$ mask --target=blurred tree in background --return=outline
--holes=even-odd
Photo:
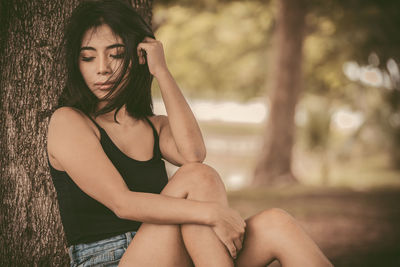
[[[302,77],[303,43],[305,35],[305,18],[307,14],[307,2],[303,0],[278,0],[277,25],[275,34],[274,57],[272,62],[273,66],[269,81],[272,91],[269,96],[270,100],[270,111],[264,136],[264,146],[261,153],[260,158],[255,170],[254,185],[274,185],[292,183],[296,181],[291,169],[292,155],[292,148],[294,143],[295,121],[294,123],[295,109],[301,93],[303,80]]]
[[[345,159],[350,157],[355,144],[362,142],[367,153],[389,152],[394,166],[400,166],[400,141],[399,86],[398,63],[400,59],[400,37],[396,32],[400,25],[400,5],[398,1],[358,0],[333,0],[323,1],[308,0],[303,3],[308,6],[305,18],[304,58],[301,65],[304,73],[304,89],[299,100],[300,108],[305,110],[306,122],[296,126],[300,134],[295,134],[295,128],[287,121],[284,132],[303,139],[295,141],[312,144],[319,149],[309,149],[323,156],[328,149],[337,157]],[[267,94],[269,99],[269,108],[274,106],[272,81],[276,76],[271,74],[277,65],[273,60],[275,52],[272,48],[272,40],[278,24],[277,20],[278,0],[264,1],[223,1],[203,0],[194,2],[182,0],[157,1],[155,12],[155,20],[164,22],[157,33],[160,39],[166,40],[168,64],[185,92],[191,97],[229,99],[244,101]],[[357,129],[343,136],[339,136],[330,125],[334,123],[333,114],[341,109],[362,113],[362,122]],[[265,142],[271,144],[277,143],[269,153],[275,158],[274,164],[265,162],[258,165],[277,168],[276,160],[282,163],[281,177],[292,177],[290,166],[291,141],[279,142],[271,135],[271,140]],[[357,62],[359,75],[355,78],[350,79],[344,68],[348,62]],[[364,82],[362,76],[377,76],[382,80],[381,84]],[[297,101],[293,101],[276,115],[295,109]],[[273,175],[269,178],[265,175],[264,179],[274,180]],[[272,124],[266,130],[273,130]],[[286,68],[279,72],[287,72]],[[315,103],[321,100],[323,104]],[[328,166],[328,162],[321,164]],[[276,117],[276,121],[282,122]]]

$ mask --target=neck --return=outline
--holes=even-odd
[[[131,117],[127,111],[126,109],[126,105],[123,105],[119,111],[118,112],[116,116],[117,121],[122,125],[127,124],[127,123],[131,124],[133,119],[136,123],[137,120]],[[107,123],[115,123],[114,118],[114,116],[115,110],[113,110],[109,112],[98,116],[101,120]],[[106,103],[100,102],[98,106],[98,110],[106,105]]]

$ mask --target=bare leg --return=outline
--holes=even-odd
[[[122,258],[119,266],[141,266],[152,267],[161,266],[165,267],[192,266],[191,258],[196,266],[233,266],[233,262],[223,244],[219,240],[211,228],[207,226],[197,225],[164,225],[148,224],[144,223],[139,229],[133,240]],[[218,175],[212,168],[206,165],[197,163],[183,165],[175,174],[161,193],[167,195],[175,197],[218,202],[224,205],[227,205],[226,193],[223,184]]]
[[[180,233],[180,229],[179,225],[166,225],[142,224],[123,256],[118,266],[130,266],[128,267],[136,266],[157,267],[161,266],[170,267],[189,267],[193,266],[190,258],[186,250]]]
[[[247,225],[243,248],[236,261],[236,266],[252,267],[259,266],[265,266],[270,263],[275,259],[279,260],[282,266],[286,267],[295,266],[323,267],[332,265],[317,246],[305,232],[295,219],[286,212],[280,209],[273,208],[262,212],[253,216],[246,220]]]
[[[120,266],[167,266],[192,266],[191,258],[196,266],[233,266],[233,262],[226,249],[209,226],[195,225],[163,225],[143,224],[121,260]],[[317,246],[290,215],[281,209],[271,209],[253,216],[247,220],[246,233],[242,251],[240,252],[236,261],[236,266],[264,266],[277,258],[283,266],[332,266]],[[211,168],[203,164],[189,164],[181,167],[171,179],[161,194],[177,197],[208,201],[216,201],[223,205],[227,205],[225,189],[217,173]]]
[[[196,267],[200,267],[205,266],[210,267],[215,266],[219,267],[226,266],[233,266],[233,260],[222,242],[218,238],[210,226],[187,224],[181,226],[182,234],[185,245]],[[181,171],[180,175],[187,176],[191,175],[196,182],[192,182],[189,190],[188,199],[203,201],[210,201],[217,202],[228,207],[228,203],[224,185],[217,172],[209,166],[202,164],[193,164],[188,166]]]
[[[189,267],[193,266],[192,262],[183,242],[180,225],[164,225],[143,223],[138,230],[133,240],[129,245],[118,266],[123,267],[139,266],[154,267],[164,266],[167,267]],[[162,194],[175,197],[185,198],[187,193],[179,185],[175,176],[174,175],[161,193]]]

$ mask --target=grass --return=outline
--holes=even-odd
[[[209,149],[206,162],[218,170],[228,189],[229,204],[246,218],[263,210],[274,207],[282,208],[294,216],[317,243],[335,266],[367,267],[372,266],[400,266],[400,207],[400,171],[390,167],[388,155],[382,150],[367,151],[362,143],[354,143],[352,147],[345,147],[346,155],[340,153],[343,143],[341,138],[336,138],[327,153],[328,177],[325,182],[321,175],[322,160],[321,154],[307,150],[301,138],[297,138],[297,142],[293,150],[293,170],[300,183],[294,186],[279,188],[240,188],[236,190],[230,186],[230,178],[236,174],[245,180],[244,186],[249,184],[262,146],[263,125],[239,124],[215,122],[199,122]]]
[[[297,186],[275,189],[246,189],[228,192],[230,205],[241,213],[246,218],[264,209],[275,207],[281,208],[292,214],[317,243],[335,266],[400,266],[400,229],[397,225],[400,221],[400,210],[398,206],[400,199],[400,188],[382,188],[363,191],[357,191],[347,188],[337,188],[315,187],[297,185]]]

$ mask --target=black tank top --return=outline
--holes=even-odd
[[[82,191],[73,181],[65,171],[60,171],[53,168],[48,159],[51,177],[57,193],[57,198],[62,222],[67,240],[68,246],[83,243],[89,243],[127,232],[139,230],[138,229],[142,222],[121,219],[116,216],[111,210]],[[145,161],[140,161],[133,159],[122,153],[109,137],[104,129],[99,126],[93,119],[89,117],[95,124],[100,132],[100,142],[103,149],[106,154],[123,178],[129,189],[137,192],[160,193],[168,181],[168,178],[164,162],[161,158],[161,153],[159,147],[159,138],[156,130],[150,120],[145,118],[152,128],[154,137],[153,159]]]

